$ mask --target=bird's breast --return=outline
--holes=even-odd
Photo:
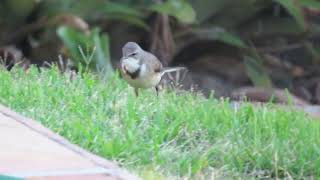
[[[132,86],[136,88],[149,88],[154,87],[159,84],[159,83],[161,79],[161,74],[159,73],[155,73],[154,71],[150,71],[145,64],[142,64],[138,74],[135,78],[133,77],[129,74],[124,72],[124,79]]]
[[[128,77],[129,75],[131,79],[135,79],[138,78],[139,74],[140,74],[141,68],[136,69],[135,71],[131,72],[124,66],[123,69],[124,73],[128,75]]]

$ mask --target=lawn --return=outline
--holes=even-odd
[[[265,178],[288,178],[299,179],[303,177],[320,177],[320,123],[299,112],[285,110],[270,104],[258,107],[245,103],[237,110],[233,109],[227,100],[208,99],[193,93],[185,93],[178,95],[174,92],[162,91],[158,98],[153,91],[142,91],[139,97],[135,97],[132,89],[115,74],[107,78],[100,78],[93,74],[85,74],[72,80],[65,75],[57,72],[55,68],[44,70],[40,74],[36,68],[32,68],[27,74],[17,68],[10,72],[0,70],[0,102],[10,107],[20,113],[39,121],[45,126],[60,134],[72,142],[90,151],[112,160],[147,179],[226,179],[241,178],[246,179]]]

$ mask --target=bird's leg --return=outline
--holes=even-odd
[[[139,91],[138,88],[134,88],[135,94],[137,97],[139,95]]]
[[[159,86],[157,86],[159,85],[155,86],[155,88],[157,96],[159,95]]]

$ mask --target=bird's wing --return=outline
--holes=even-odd
[[[123,57],[122,58],[121,56],[120,61],[119,67],[120,66],[119,68],[122,69],[123,59]]]
[[[157,57],[152,54],[148,52],[144,51],[143,55],[141,59],[141,63],[144,64],[145,64],[150,68],[147,68],[155,72],[161,72],[163,68],[162,64],[161,63]]]

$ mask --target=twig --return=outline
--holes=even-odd
[[[273,48],[275,47],[268,47],[260,48],[256,48],[259,53],[275,53],[279,52],[292,50],[296,49],[301,48],[305,45],[301,44],[290,44],[290,45],[279,47]]]

